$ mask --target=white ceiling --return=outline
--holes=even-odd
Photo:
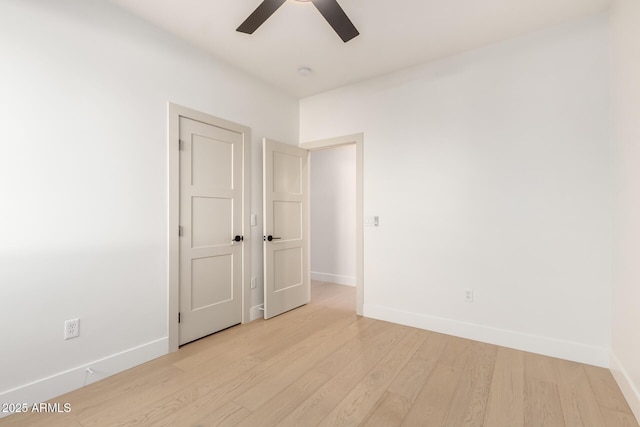
[[[514,36],[606,10],[612,0],[339,0],[340,4],[360,32],[359,36],[345,45],[311,3],[301,3],[289,0],[251,36],[234,30],[260,4],[262,0],[111,0],[129,11],[210,52],[215,56],[297,97],[305,97],[354,82],[450,55]],[[309,76],[303,77],[297,71],[301,66],[313,69]]]

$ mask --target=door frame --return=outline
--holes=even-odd
[[[168,352],[176,351],[179,346],[179,330],[178,315],[179,311],[180,271],[179,267],[180,261],[179,238],[178,232],[180,223],[180,173],[179,130],[180,116],[221,128],[240,133],[242,137],[243,168],[242,199],[242,233],[244,237],[242,248],[242,323],[249,322],[251,266],[251,232],[249,210],[250,206],[251,164],[250,152],[251,140],[251,132],[249,127],[216,117],[193,109],[169,102],[168,107],[168,218],[168,291],[167,325],[168,333]]]
[[[355,144],[356,148],[356,307],[356,314],[361,316],[363,315],[364,293],[364,234],[363,211],[363,156],[364,134],[361,133],[301,143],[300,142],[299,147],[312,151],[334,148],[339,146]]]

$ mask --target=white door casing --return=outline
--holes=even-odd
[[[248,190],[249,172],[246,166],[249,162],[249,128],[173,104],[169,104],[170,191],[169,236],[169,351],[177,350],[178,346],[244,321],[248,321],[248,299],[250,275],[250,243],[248,214],[249,198]],[[232,240],[237,234],[245,239],[238,242]]]
[[[309,240],[309,185],[308,150],[264,138],[263,143],[264,235],[264,318],[267,319],[308,303],[310,299]]]

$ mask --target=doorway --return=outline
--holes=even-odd
[[[310,152],[310,258],[311,280],[356,287],[356,249],[356,218],[355,145],[351,144]]]
[[[363,315],[364,289],[364,271],[363,260],[364,260],[363,221],[363,134],[355,134],[334,138],[310,142],[300,144],[300,147],[309,150],[313,160],[313,152],[321,150],[325,150],[350,145],[355,147],[355,239],[355,281],[356,293],[355,310],[357,315]],[[337,274],[334,276],[346,276],[344,277],[333,277],[333,281],[341,280],[344,281],[349,281],[348,275]],[[316,279],[322,276],[315,275]],[[313,162],[311,167],[313,170]],[[311,209],[315,209],[312,205]],[[314,245],[313,240],[311,245]]]

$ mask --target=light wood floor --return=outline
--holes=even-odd
[[[71,403],[70,414],[18,414],[0,420],[2,426],[189,426],[356,426],[485,426],[489,427],[548,426],[639,426],[608,370],[354,316],[353,310],[355,293],[353,288],[321,283],[314,284],[311,304],[267,321],[257,321],[221,332],[183,347],[179,351],[52,400],[61,403]]]

